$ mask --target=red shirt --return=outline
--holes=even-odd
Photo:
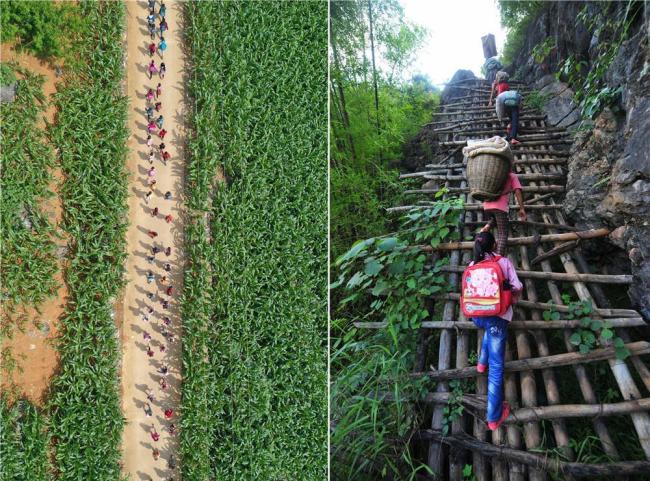
[[[510,90],[509,86],[507,82],[503,82],[498,84],[497,85],[497,95],[509,90]]]

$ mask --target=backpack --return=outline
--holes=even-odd
[[[492,57],[488,59],[487,59],[484,65],[485,65],[485,69],[486,71],[490,71],[499,70],[503,68],[502,64],[499,61],[497,57]]]
[[[519,105],[520,101],[520,95],[517,91],[513,90],[509,90],[502,93],[504,105],[507,107],[515,107]]]
[[[496,256],[490,259],[486,259],[469,267],[463,272],[461,290],[461,307],[463,314],[467,317],[477,317],[498,316],[504,314],[510,306],[512,294],[508,280],[504,278],[503,272],[498,262],[501,256]]]

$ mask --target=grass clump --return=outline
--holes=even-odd
[[[83,22],[78,13],[78,6],[71,2],[56,3],[49,0],[34,1],[14,0],[3,0],[0,15],[1,26],[0,30],[2,43],[15,41],[18,48],[28,51],[43,59],[55,57],[65,56],[65,45],[68,39],[83,31]]]
[[[186,191],[190,216],[186,231],[188,261],[182,305],[184,328],[184,359],[181,434],[183,480],[323,479],[326,475],[327,453],[326,342],[327,220],[327,3],[314,2],[269,3],[257,2],[189,2],[185,4],[188,43],[193,73],[189,80],[189,92],[194,103]],[[222,171],[225,181],[216,181]]]
[[[2,279],[2,300],[14,304],[36,305],[55,293],[57,286],[54,276],[57,270],[56,247],[54,240],[56,234],[53,225],[41,208],[41,203],[54,195],[49,187],[52,180],[51,170],[54,166],[54,152],[47,143],[46,134],[37,124],[46,106],[46,100],[42,90],[44,78],[13,65],[21,79],[15,101],[0,104],[0,114],[3,120],[2,134],[0,138],[1,186],[0,200],[2,204],[0,211],[0,271]]]
[[[48,448],[50,440],[46,427],[47,419],[34,405],[24,400],[11,402],[6,394],[0,394],[0,457],[2,461],[0,465],[0,479],[4,481],[20,481],[24,480],[37,481],[47,481],[51,479],[48,455]]]
[[[65,274],[69,295],[62,320],[58,348],[60,355],[60,371],[53,381],[49,407],[51,414],[51,431],[56,447],[54,458],[59,481],[85,480],[114,481],[120,478],[120,448],[123,419],[120,405],[119,366],[120,352],[113,314],[113,303],[123,283],[127,205],[127,188],[125,167],[127,130],[127,98],[123,95],[121,83],[124,79],[122,38],[125,14],[123,3],[110,1],[85,1],[79,7],[84,17],[96,29],[74,47],[74,53],[86,62],[76,64],[55,96],[58,113],[52,132],[53,141],[59,149],[59,158],[65,179],[61,191],[64,212],[63,227],[69,237],[69,262]]]

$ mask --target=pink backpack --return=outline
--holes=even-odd
[[[462,275],[461,306],[463,314],[467,317],[477,317],[498,316],[504,314],[511,304],[511,292],[498,262],[501,256],[497,256],[487,259],[468,267]]]

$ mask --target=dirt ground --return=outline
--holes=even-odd
[[[150,81],[146,69],[150,60],[147,46],[151,42],[147,29],[147,1],[127,1],[127,92],[131,101],[129,120],[131,133],[127,166],[129,173],[129,229],[127,233],[127,284],[123,298],[122,323],[123,358],[122,363],[122,406],[127,423],[123,436],[123,471],[133,480],[179,479],[179,469],[171,470],[168,466],[170,455],[178,459],[178,438],[167,431],[171,422],[178,425],[177,411],[180,401],[181,346],[180,339],[180,319],[177,300],[182,290],[182,235],[183,231],[180,196],[182,192],[184,170],[182,144],[184,137],[184,61],[179,24],[181,16],[181,2],[167,0],[167,19],[170,30],[164,34],[168,46],[164,56],[166,75],[161,81],[156,74]],[[147,126],[145,94],[148,88],[156,88],[159,81],[162,85],[161,109],[167,134],[163,141],[172,158],[164,166],[158,152],[159,136],[152,134],[157,184],[147,205],[145,201],[149,163],[149,150],[146,144]],[[157,371],[164,365],[168,365],[167,388],[163,390],[159,384],[162,375]],[[151,264],[148,260],[154,245],[161,249]],[[157,442],[151,438],[152,425],[161,437]],[[155,310],[147,321],[143,316],[150,306]],[[163,335],[166,331],[172,334],[175,342],[169,343]],[[147,401],[154,412],[148,417],[144,409]],[[165,419],[165,409],[174,410],[171,420]],[[155,274],[155,281],[147,283],[147,271]],[[153,448],[160,449],[160,458],[154,461]],[[169,300],[169,310],[162,309],[161,300]],[[163,196],[168,190],[172,193],[172,200],[165,200]],[[164,292],[171,284],[174,290],[170,297]],[[155,395],[153,403],[147,400],[147,391]],[[168,224],[163,217],[169,213],[174,220]],[[158,235],[152,241],[147,231],[155,231]],[[171,325],[166,327],[163,316],[170,317]],[[157,53],[154,57],[157,67],[162,61]],[[171,246],[171,256],[166,256],[163,250]],[[171,272],[164,271],[165,262],[171,265]],[[158,216],[152,217],[153,208],[159,208]],[[156,295],[153,300],[147,299],[147,292]],[[147,351],[148,344],[154,355],[149,357]],[[161,282],[164,275],[168,281]]]
[[[58,365],[58,354],[51,342],[56,336],[67,293],[67,289],[62,278],[61,263],[55,279],[60,286],[55,296],[36,308],[20,307],[13,312],[2,312],[3,318],[6,315],[13,319],[24,316],[27,320],[24,326],[24,332],[14,331],[14,335],[3,344],[3,348],[10,347],[13,357],[21,368],[13,372],[11,376],[2,376],[2,390],[12,385],[17,389],[18,395],[26,397],[36,404],[42,404],[51,378]],[[3,62],[17,61],[19,65],[45,77],[43,89],[47,99],[55,92],[58,79],[53,66],[23,52],[17,53],[10,44],[2,44],[0,57]],[[60,196],[56,195],[42,203],[43,210],[54,225],[58,225],[62,212]],[[56,194],[62,178],[60,170],[56,168],[53,173],[55,179],[49,188]],[[56,109],[50,104],[44,113],[44,118],[49,122],[53,121]],[[61,248],[66,245],[65,239],[55,240]],[[45,123],[43,119],[39,124],[39,128],[45,128]]]

